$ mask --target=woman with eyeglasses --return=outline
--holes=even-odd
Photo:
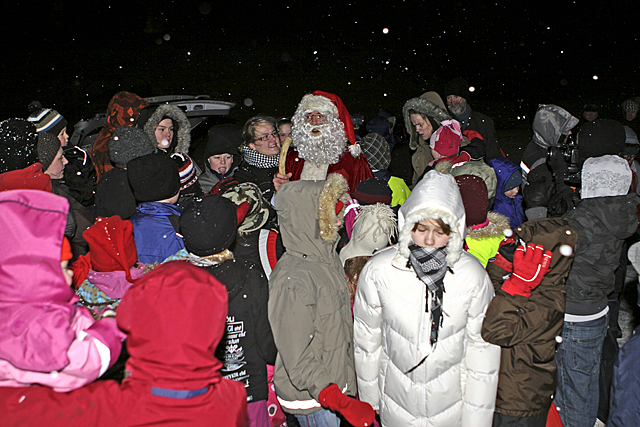
[[[275,191],[272,179],[277,171],[281,144],[278,132],[276,119],[270,116],[259,115],[251,118],[245,123],[242,133],[243,143],[240,148],[244,158],[242,162],[234,173],[234,178],[240,182],[252,182],[258,185],[265,199],[270,202]]]

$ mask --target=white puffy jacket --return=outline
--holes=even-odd
[[[486,309],[494,295],[492,284],[479,261],[461,249],[466,230],[464,209],[457,184],[452,176],[430,171],[417,186],[399,211],[399,243],[376,254],[365,266],[360,276],[354,307],[354,333],[356,369],[360,399],[379,409],[382,426],[472,426],[477,427],[492,425],[500,361],[500,347],[484,342],[481,336],[481,328]],[[431,313],[425,311],[428,292],[408,262],[412,225],[426,218],[440,218],[452,228],[448,244],[447,264],[454,272],[447,271],[444,279],[443,320],[435,350],[430,345]],[[426,355],[426,360],[412,371]]]

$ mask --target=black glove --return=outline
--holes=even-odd
[[[568,177],[569,173],[567,164],[564,159],[563,153],[556,147],[552,147],[549,154],[548,159],[548,163],[557,179],[563,181]]]

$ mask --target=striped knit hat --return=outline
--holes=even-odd
[[[43,132],[47,132],[56,136],[67,126],[67,122],[62,115],[61,115],[55,110],[48,108],[43,108],[39,101],[32,101],[28,107],[31,114],[27,119],[30,122],[36,126],[38,133]]]
[[[195,165],[192,160],[187,154],[181,153],[175,153],[170,156],[178,164],[179,170],[180,179],[181,187],[181,191],[182,191],[193,185],[197,181],[197,177]]]

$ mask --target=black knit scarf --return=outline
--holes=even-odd
[[[426,284],[428,292],[425,304],[425,311],[429,312],[428,301],[428,295],[432,294],[431,311],[431,316],[432,322],[430,340],[433,350],[437,342],[439,329],[442,324],[442,304],[444,289],[443,280],[447,270],[447,265],[446,261],[447,251],[446,247],[442,248],[423,248],[413,243],[408,246],[411,252],[409,260],[419,279]]]

